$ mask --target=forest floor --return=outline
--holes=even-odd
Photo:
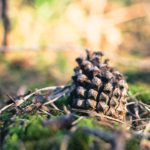
[[[130,97],[128,102],[133,103],[138,106],[138,109],[144,109],[146,114],[145,117],[133,122],[119,122],[112,118],[106,119],[105,116],[98,115],[92,112],[76,113],[72,112],[68,104],[68,97],[63,92],[65,93],[65,89],[60,89],[61,98],[58,97],[56,102],[47,109],[46,107],[37,106],[32,109],[29,106],[29,112],[22,112],[22,108],[25,108],[30,105],[32,100],[30,96],[27,102],[16,107],[17,114],[14,114],[14,107],[0,115],[0,126],[1,132],[0,141],[0,145],[4,150],[29,149],[59,149],[63,150],[68,149],[81,149],[85,150],[90,149],[103,149],[110,150],[108,149],[121,150],[127,149],[136,150],[141,149],[145,150],[150,148],[149,134],[150,126],[149,122],[150,114],[150,70],[149,59],[139,60],[136,67],[133,64],[133,68],[125,69],[124,68],[128,68],[128,64],[122,69],[122,64],[116,62],[116,64],[124,73],[127,79],[129,86]],[[53,86],[64,85],[69,85],[75,62],[74,59],[78,54],[73,55],[70,53],[51,53],[51,55],[47,55],[47,53],[40,52],[38,53],[33,53],[26,55],[17,53],[3,56],[1,54],[0,75],[0,109],[8,103],[7,99],[12,99],[18,96],[23,95],[29,91],[33,92],[48,86],[48,90],[41,91],[41,94],[49,93],[53,93]],[[69,58],[71,54],[73,58]],[[132,125],[136,123],[136,127]]]

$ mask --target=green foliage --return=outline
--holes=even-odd
[[[54,147],[58,147],[58,146],[66,133],[62,130],[54,131],[50,129],[52,128],[45,127],[43,126],[42,121],[46,119],[45,116],[36,114],[30,115],[25,114],[25,115],[20,116],[15,118],[13,122],[7,127],[7,134],[5,137],[4,141],[4,145],[3,149],[6,150],[20,150],[20,148],[31,149],[49,149]]]
[[[144,93],[144,92],[137,96],[138,99],[148,104],[150,104],[150,92],[146,92]]]
[[[93,128],[94,127],[95,129],[96,125],[96,123],[95,125],[94,119],[88,118],[84,118],[78,123],[78,127],[83,127],[87,126]]]
[[[70,142],[69,149],[75,150],[79,150],[79,149],[83,150],[87,150],[89,147],[90,142],[92,141],[92,137],[86,135],[79,130],[77,130],[73,136]]]
[[[6,113],[2,113],[0,116],[0,121],[7,121],[11,118],[12,114],[11,112],[4,112]]]
[[[105,130],[105,128],[96,124],[95,120],[90,118],[84,118],[78,123],[77,127],[79,127],[72,136],[69,146],[69,149],[76,150],[80,149],[84,150],[88,150],[91,145],[92,145],[93,141],[95,141],[95,137],[93,136],[88,135],[82,132],[84,131],[80,130],[83,128],[81,127],[87,127],[92,128],[96,129],[94,128]]]
[[[26,129],[26,137],[24,137],[28,140],[33,140],[31,139],[37,140],[41,138],[45,138],[49,136],[50,134],[49,130],[48,129],[43,127],[42,123],[42,119],[41,116],[35,116],[37,115],[31,117],[33,118],[30,119],[30,123],[29,123],[27,128]]]
[[[129,84],[129,91],[131,91],[133,95],[134,94],[135,94],[140,91],[144,89],[140,86],[133,84]]]
[[[86,126],[90,128],[96,128],[96,123],[95,125],[94,119],[87,118],[83,118],[78,124],[77,126],[80,128],[75,132],[75,133],[72,138],[69,146],[69,149],[76,150],[80,149],[85,150],[89,149],[89,147],[92,142],[94,138],[92,136],[88,136],[88,135],[82,132],[82,130],[80,130],[81,128]]]
[[[137,99],[149,104],[150,104],[150,94],[149,87],[146,86],[142,84],[129,84],[129,92],[130,90],[132,94],[136,96]]]
[[[32,140],[36,140],[40,139],[45,138],[51,135],[51,133],[48,128],[45,128],[42,124],[42,119],[44,119],[44,116],[40,116],[40,115],[35,114],[30,116],[28,115],[24,115],[21,117],[16,117],[14,122],[11,123],[8,127],[7,136],[5,138],[4,143],[4,149],[20,149],[16,146],[19,145],[20,141],[24,141],[24,142]]]
[[[69,104],[69,100],[68,96],[64,96],[57,101],[55,103],[57,106],[62,107],[64,105],[68,105]]]
[[[44,127],[41,122],[47,118],[48,117],[44,115],[34,114],[24,114],[14,118],[12,122],[6,126],[4,127],[7,129],[7,133],[4,139],[4,145],[3,149],[6,150],[19,150],[21,147],[29,149],[50,149],[55,147],[55,148],[59,146],[64,136],[69,134],[69,132],[64,129],[55,131],[51,130],[52,129],[48,127]],[[71,137],[69,147],[73,147],[73,149],[77,149],[79,148],[84,150],[85,149],[86,150],[94,138],[81,133],[83,132],[79,130]],[[83,119],[79,122],[78,127],[80,127],[87,126],[92,128],[96,127],[94,120],[95,119],[89,119],[87,118]],[[4,112],[3,118],[8,119],[6,114]],[[51,118],[55,118],[55,115],[54,117]]]
[[[52,137],[45,139],[33,140],[35,141],[31,140],[33,141],[26,141],[25,144],[25,148],[28,150],[34,150],[35,149],[40,150],[44,150],[55,149],[53,148],[57,149],[56,148],[58,149],[58,146],[60,142],[58,141],[60,141],[60,137],[57,136],[57,139],[54,135],[54,138]]]
[[[126,149],[129,150],[140,150],[140,139],[138,138],[133,138],[129,140],[128,140],[126,145]]]
[[[18,148],[18,144],[17,143],[19,142],[19,138],[18,138],[17,134],[14,134],[8,138],[6,144],[5,144],[3,149],[6,150],[17,150]]]

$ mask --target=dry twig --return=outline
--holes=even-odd
[[[53,91],[58,88],[61,88],[61,92],[55,95],[51,94],[53,95],[50,94],[48,98],[49,101],[43,104],[46,105],[51,104],[64,95],[68,92],[69,92],[69,86],[53,86],[51,87],[47,87],[35,90],[35,91],[27,95],[18,97],[15,99],[14,99],[13,103],[10,104],[5,106],[4,107],[0,109],[0,114],[4,111],[10,108],[10,107],[19,106],[33,96],[40,92],[47,91]],[[51,99],[52,97],[56,97],[52,99]]]

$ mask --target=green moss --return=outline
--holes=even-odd
[[[73,136],[71,140],[69,145],[69,149],[76,150],[82,149],[83,150],[88,150],[91,142],[92,142],[93,138],[93,137],[87,135],[82,132],[83,131],[77,130]]]
[[[140,92],[141,93],[146,91],[144,90],[149,90],[145,87],[143,86],[145,85],[139,84],[129,84],[129,91],[131,91],[133,95],[134,94],[139,93]]]
[[[64,135],[62,132],[61,134],[59,130],[57,133],[52,136],[50,136],[47,138],[41,138],[37,140],[27,140],[25,143],[25,145],[26,149],[30,150],[37,149],[41,150],[42,148],[42,150],[55,149],[57,148],[57,150],[59,146],[61,142],[61,141],[64,137]]]
[[[7,140],[5,145],[4,146],[4,150],[17,150],[18,148],[18,144],[17,144],[19,141],[18,135],[17,134],[13,134],[12,136],[7,137]]]
[[[42,123],[44,121],[43,120],[47,119],[47,116],[45,115],[35,113],[33,114],[26,114],[18,115],[16,118],[14,115],[13,121],[12,119],[11,124],[6,124],[8,125],[4,127],[8,130],[5,134],[4,140],[3,147],[4,150],[12,150],[29,149],[27,150],[40,149],[44,150],[53,149],[59,149],[61,145],[62,141],[66,135],[70,137],[69,138],[68,149],[76,150],[80,149],[85,150],[89,149],[91,145],[98,139],[93,136],[85,134],[81,129],[83,127],[96,128],[105,131],[110,132],[110,130],[106,127],[100,126],[94,118],[84,118],[79,121],[77,125],[78,129],[74,132],[70,132],[70,130],[63,129],[54,131],[49,127],[44,127]],[[140,139],[136,138],[135,138],[128,141],[127,142],[126,149],[138,150],[139,146]],[[49,119],[57,118],[57,116],[51,116],[51,118]],[[105,146],[105,143],[101,144],[103,145],[104,144]]]
[[[4,144],[7,149],[10,149],[14,147],[15,146],[14,141],[17,145],[18,141],[19,143],[18,139],[21,140],[23,140],[27,138],[31,138],[31,136],[32,133],[32,137],[32,138],[36,138],[38,135],[40,139],[40,135],[47,134],[46,128],[42,128],[42,124],[40,123],[41,119],[41,116],[35,115],[29,117],[29,119],[24,118],[28,116],[23,115],[22,117],[16,117],[12,123],[6,127],[4,128],[7,128],[7,135],[6,135],[4,140]],[[40,134],[37,135],[35,131],[35,130],[39,130]],[[27,133],[30,132],[31,134],[29,134]]]
[[[129,140],[128,140],[126,145],[126,149],[129,150],[140,150],[140,139],[138,138],[133,138]]]
[[[84,150],[88,150],[93,144],[93,141],[95,144],[95,142],[97,138],[96,138],[93,136],[86,134],[82,131],[82,127],[86,127],[96,129],[96,128],[102,130],[106,131],[107,129],[107,132],[111,130],[109,129],[108,131],[108,128],[103,126],[101,126],[96,122],[94,118],[93,119],[89,118],[84,118],[76,125],[79,127],[77,131],[75,131],[75,132],[72,136],[69,146],[69,149],[76,150],[80,149]]]
[[[49,136],[50,134],[51,136],[51,134],[48,128],[44,128],[42,124],[42,118],[38,116],[33,116],[30,120],[30,122],[27,127],[26,130],[26,136],[25,138],[29,140],[34,139],[36,140],[41,138],[45,138]]]
[[[64,130],[60,130],[56,131],[51,130],[51,128],[45,127],[43,126],[42,121],[46,119],[46,116],[37,114],[30,115],[24,114],[24,115],[16,117],[12,123],[7,127],[7,133],[4,140],[4,149],[13,150],[18,150],[23,146],[27,149],[50,149],[56,147],[58,147],[65,134],[69,134]]]
[[[6,113],[2,113],[0,116],[0,121],[4,122],[2,121],[8,121],[11,117],[13,114],[10,112],[4,112]]]
[[[150,104],[150,92],[149,87],[145,86],[147,85],[141,84],[129,84],[129,91],[131,91],[131,92],[134,96],[135,94],[137,99],[149,104]]]
[[[55,102],[56,105],[60,107],[62,107],[64,105],[68,105],[69,103],[69,98],[66,96],[65,96],[61,98]]]
[[[94,120],[95,119],[87,118],[83,118],[78,124],[77,126],[79,127],[83,127],[87,126],[92,128],[95,127],[96,127]]]

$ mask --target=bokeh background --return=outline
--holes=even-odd
[[[15,96],[25,93],[26,91],[47,86],[67,84],[70,82],[75,64],[75,58],[80,55],[84,55],[84,49],[87,48],[93,50],[101,50],[111,61],[114,66],[124,73],[131,88],[134,87],[138,87],[145,91],[145,87],[149,92],[150,84],[150,0],[140,0],[58,0],[7,0],[7,8],[6,10],[7,16],[10,22],[10,26],[7,32],[6,42],[4,44],[4,32],[3,17],[1,17],[0,24],[0,40],[1,44],[0,49],[0,99],[7,99],[7,95]],[[2,7],[0,7],[0,11],[2,11]],[[4,0],[0,0],[1,3]]]

